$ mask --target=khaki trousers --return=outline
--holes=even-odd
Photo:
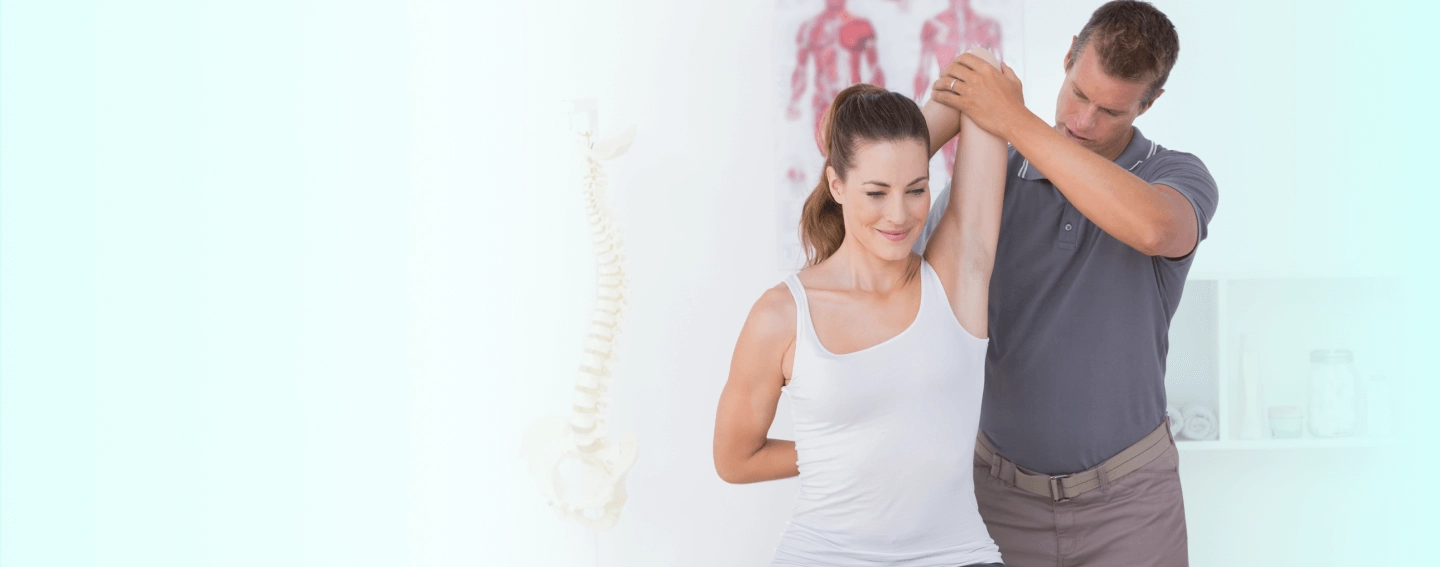
[[[991,467],[975,457],[974,480],[979,510],[991,536],[998,546],[1006,567],[1181,567],[1188,566],[1188,546],[1182,492],[1178,472],[1178,453],[1172,440],[1168,449],[1153,461],[1116,480],[1102,482],[1102,486],[1064,502],[1054,502],[1013,486],[1013,472],[1010,481],[991,475]]]

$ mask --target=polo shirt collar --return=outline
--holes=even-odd
[[[1117,165],[1128,170],[1132,171],[1147,159],[1153,156],[1159,149],[1158,145],[1144,137],[1139,128],[1132,126],[1133,135],[1131,140],[1123,151],[1114,161]],[[1017,173],[1020,178],[1032,181],[1046,179],[1046,177],[1025,158]]]

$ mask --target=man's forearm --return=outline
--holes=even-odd
[[[1184,255],[1193,245],[1193,237],[1187,243],[1185,229],[1194,227],[1182,215],[1193,217],[1193,209],[1185,199],[1172,189],[1157,188],[1107,159],[1070,140],[1030,113],[1027,118],[1012,123],[1004,133],[1008,141],[1036,168],[1045,175],[1078,211],[1108,234],[1147,255]]]

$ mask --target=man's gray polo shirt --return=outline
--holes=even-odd
[[[1001,454],[1027,470],[1061,475],[1091,468],[1126,448],[1160,425],[1166,414],[1164,382],[1169,323],[1178,305],[1194,253],[1179,259],[1146,256],[1109,235],[1086,218],[1027,160],[1011,147],[998,248],[989,293],[990,338],[980,428]],[[1204,240],[1218,201],[1218,188],[1203,163],[1191,154],[1168,150],[1144,138],[1137,127],[1131,141],[1114,162],[1147,182],[1174,188],[1190,202],[1198,219],[1199,239]],[[950,198],[948,188],[939,195],[917,249],[923,247]]]

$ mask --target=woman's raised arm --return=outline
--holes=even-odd
[[[936,101],[932,98],[926,102],[922,109],[922,113],[925,118],[930,139],[930,156],[932,157],[961,130],[961,113],[957,110]]]
[[[988,289],[998,238],[1004,192],[1007,147],[1005,141],[981,129],[968,117],[961,117],[959,149],[952,174],[952,184],[949,202],[926,247],[925,256],[942,280],[956,317],[964,328],[978,338],[988,338]],[[988,50],[976,49],[970,52],[998,67],[998,62]]]
[[[789,373],[787,358],[792,360],[796,333],[796,307],[788,288],[782,284],[766,291],[753,307],[743,327],[735,348],[727,382],[722,392],[717,412],[713,446],[713,455],[716,471],[723,480],[732,483],[749,483],[791,477],[799,475],[794,441],[771,439],[766,437],[774,418],[782,387]]]

